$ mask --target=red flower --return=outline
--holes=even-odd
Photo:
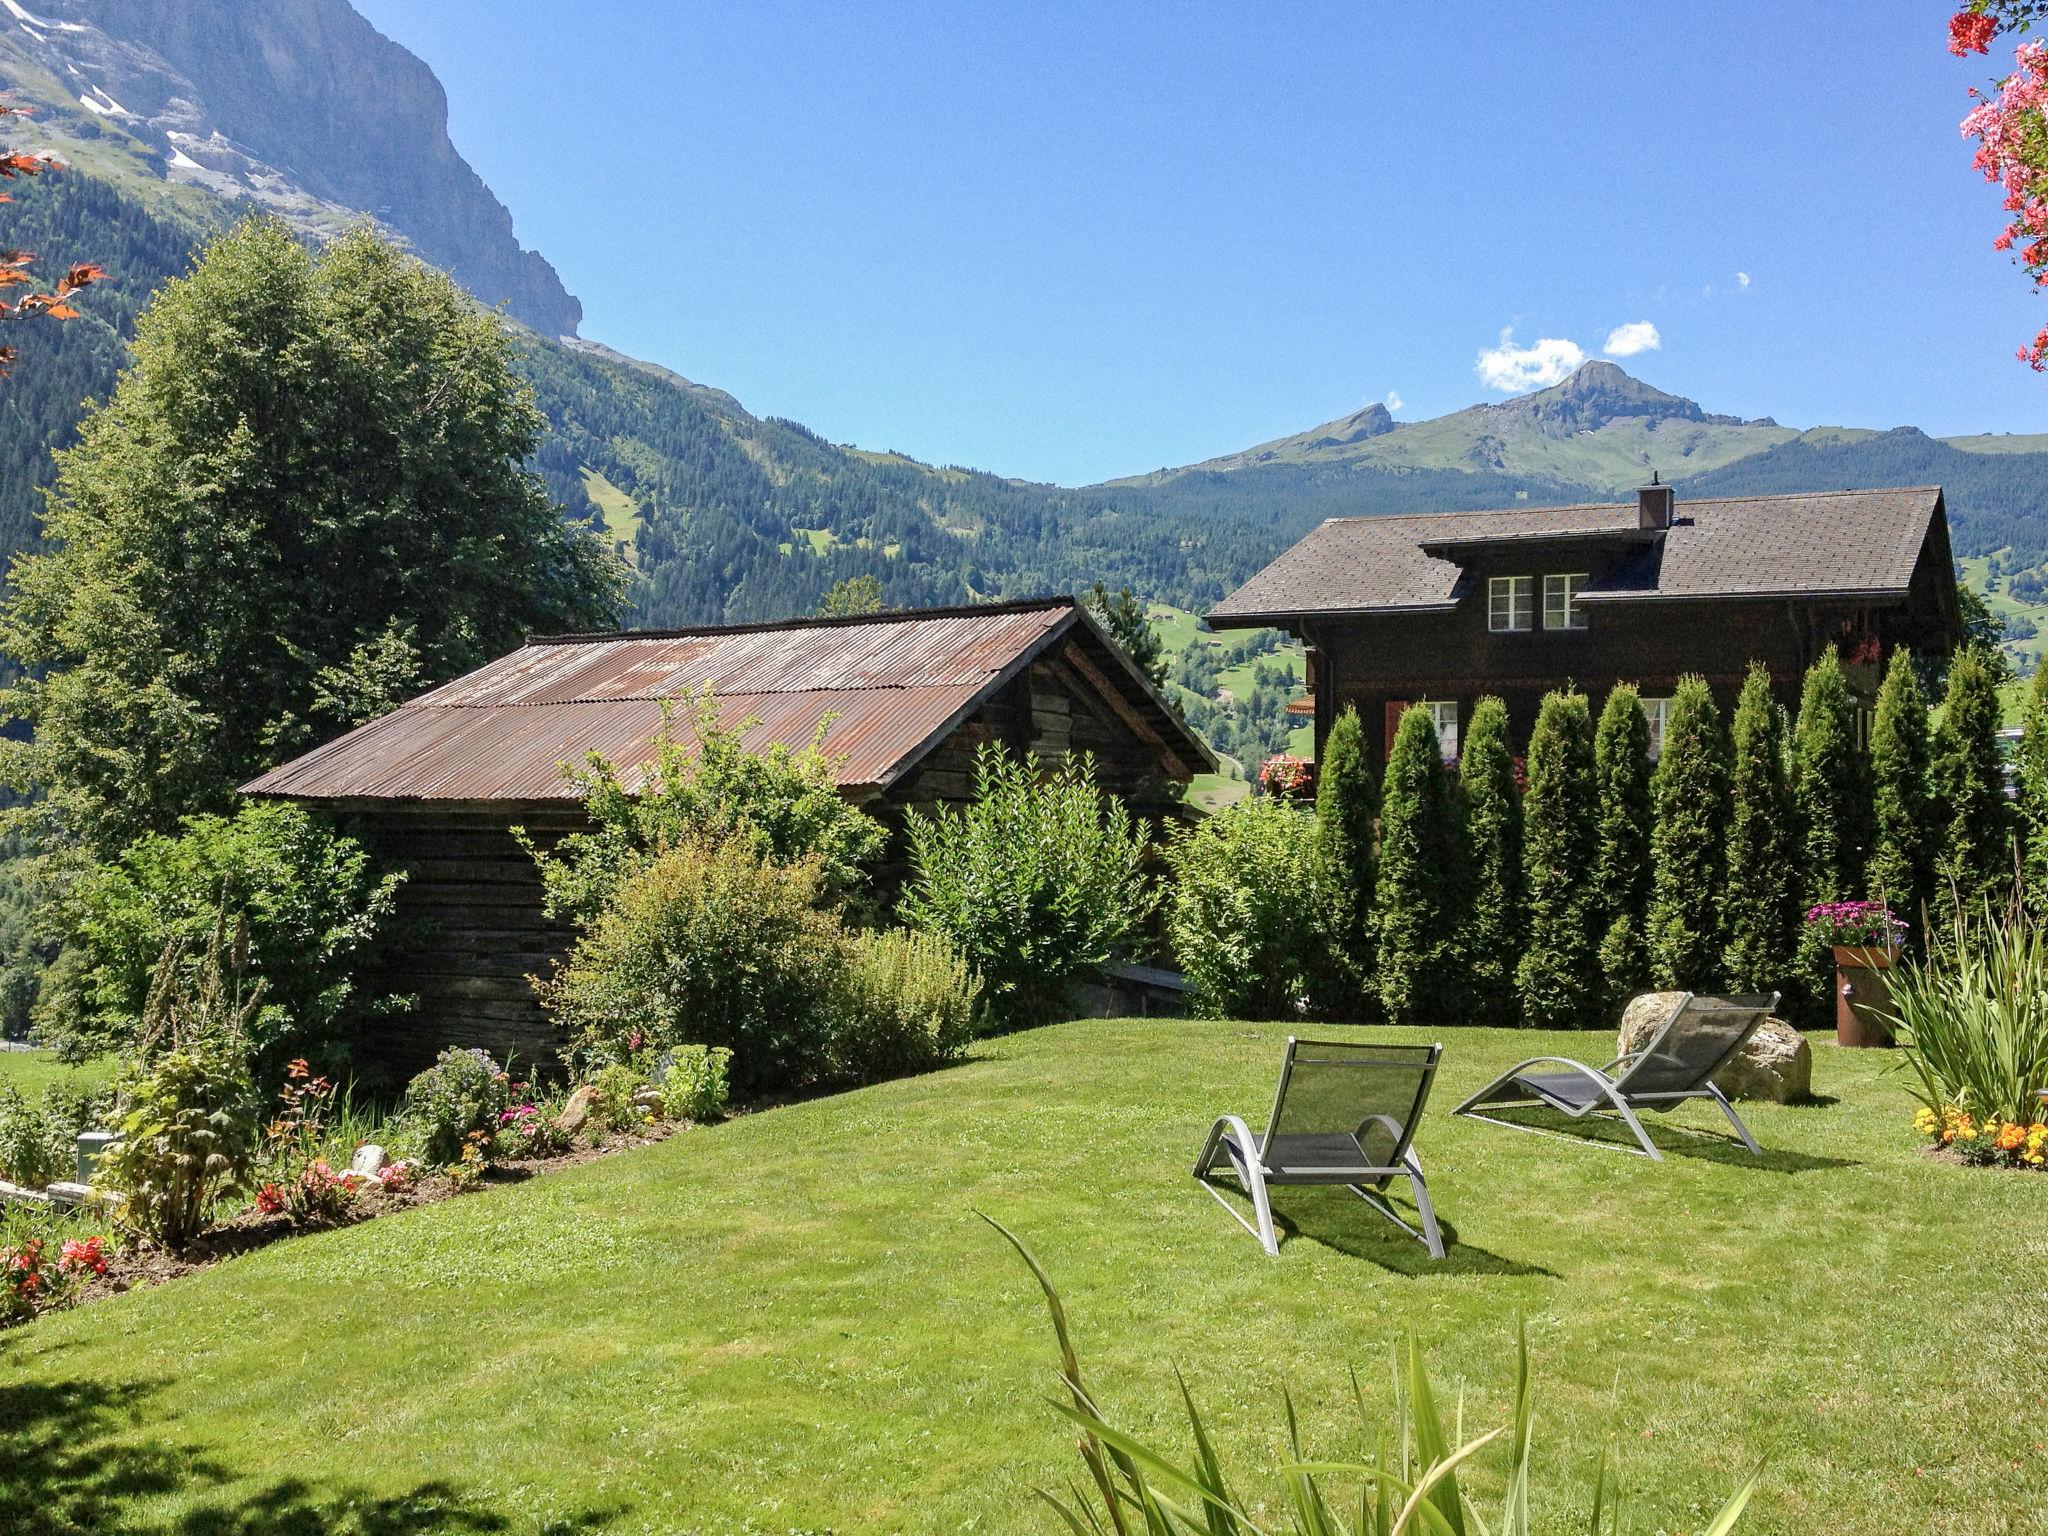
[[[1953,16],[1949,24],[1949,52],[1958,57],[1965,57],[1971,53],[1985,54],[1997,30],[1997,23],[1991,16],[1972,11],[1962,11]]]
[[[104,1253],[104,1238],[95,1236],[82,1241],[71,1240],[64,1243],[61,1252],[60,1263],[66,1268],[88,1270],[96,1275],[105,1275],[108,1270],[108,1261]]]
[[[257,1193],[255,1203],[258,1210],[265,1215],[277,1214],[286,1207],[286,1195],[280,1186],[274,1182],[265,1182]]]

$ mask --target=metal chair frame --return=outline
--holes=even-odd
[[[1348,1133],[1363,1153],[1362,1132],[1376,1121],[1395,1135],[1394,1159],[1387,1163],[1273,1165],[1266,1152],[1279,1126],[1300,1047],[1332,1045],[1351,1051],[1359,1048],[1351,1043],[1305,1041],[1289,1036],[1265,1135],[1255,1137],[1241,1117],[1225,1114],[1213,1123],[1194,1166],[1193,1177],[1242,1225],[1257,1238],[1269,1257],[1280,1253],[1267,1190],[1274,1185],[1341,1185],[1427,1248],[1433,1258],[1443,1259],[1445,1248],[1413,1141],[1415,1126],[1428,1099],[1443,1049],[1441,1044],[1432,1045],[1423,1063],[1364,1060],[1331,1065],[1398,1067],[1416,1072],[1418,1081],[1413,1105],[1405,1125],[1384,1114],[1364,1115]],[[1211,1181],[1226,1163],[1252,1202],[1255,1220],[1249,1222]],[[1411,1226],[1394,1209],[1383,1193],[1394,1178],[1407,1179],[1421,1226]]]

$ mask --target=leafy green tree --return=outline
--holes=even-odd
[[[355,673],[391,675],[400,652],[419,681],[443,680],[513,647],[528,632],[608,624],[619,596],[619,567],[586,532],[568,527],[527,463],[544,428],[499,319],[475,307],[452,282],[362,228],[311,252],[279,221],[256,217],[219,237],[185,277],[168,283],[138,320],[132,365],[64,453],[42,525],[48,548],[17,558],[0,627],[0,647],[30,669],[0,697],[0,711],[34,732],[9,755],[8,775],[101,852],[226,804],[239,781],[355,721]]]
[[[1598,818],[1597,850],[1593,874],[1594,905],[1608,922],[1600,943],[1599,961],[1610,1009],[1617,1008],[1648,985],[1647,919],[1651,893],[1650,849],[1653,825],[1649,724],[1634,684],[1618,683],[1611,689],[1603,707],[1595,738],[1595,769]]]
[[[1323,875],[1318,822],[1291,800],[1262,796],[1244,799],[1206,819],[1174,841],[1167,855],[1172,874],[1166,912],[1166,929],[1197,1009],[1208,1016],[1267,1018],[1290,1017],[1324,970],[1325,930],[1304,909],[1304,898],[1317,890]]]
[[[1588,851],[1595,847],[1599,817],[1594,731],[1588,700],[1580,693],[1551,692],[1542,701],[1527,757],[1528,790],[1525,805],[1525,862],[1527,889],[1527,946],[1516,973],[1522,1009],[1528,1024],[1545,1028],[1580,1027],[1592,1022],[1603,997],[1598,958],[1603,916],[1585,868]]]
[[[1311,980],[1312,1002],[1324,1017],[1358,1019],[1369,1013],[1373,999],[1373,919],[1376,885],[1374,832],[1378,811],[1378,784],[1356,709],[1347,706],[1339,715],[1326,738],[1319,763],[1316,802],[1316,848],[1319,888],[1324,892],[1322,931],[1327,954]]]
[[[1658,762],[1653,775],[1652,898],[1647,925],[1652,975],[1659,987],[1696,989],[1710,987],[1717,981],[1723,954],[1722,908],[1725,890],[1730,798],[1729,745],[1710,689],[1703,678],[1689,675],[1680,681],[1674,693]]]
[[[1869,891],[1908,922],[1917,926],[1931,902],[1935,828],[1930,790],[1931,721],[1912,656],[1902,648],[1893,652],[1878,698],[1871,739],[1873,842],[1867,877]]]
[[[1444,1017],[1464,996],[1459,942],[1465,873],[1460,821],[1433,720],[1427,707],[1415,704],[1402,714],[1383,778],[1376,925],[1376,974],[1382,1007],[1394,1023],[1414,1023]]]
[[[884,591],[879,577],[869,573],[841,579],[828,590],[818,612],[821,617],[851,617],[876,614],[884,608]]]
[[[1793,967],[1799,915],[1784,715],[1771,692],[1769,674],[1761,663],[1752,663],[1739,697],[1732,728],[1732,795],[1725,916],[1727,940],[1724,972],[1731,985],[1744,992],[1782,991]]]
[[[1168,665],[1160,639],[1149,623],[1144,604],[1127,585],[1113,593],[1098,579],[1084,598],[1084,604],[1102,624],[1109,634],[1156,687],[1163,691],[1167,680]]]
[[[1954,658],[1935,740],[1931,779],[1939,823],[1935,885],[1941,932],[1951,931],[1959,906],[1964,916],[1977,914],[1986,900],[1999,905],[2010,892],[2015,873],[2009,808],[2004,796],[2004,772],[1996,736],[2002,720],[1995,673],[1981,647],[1969,646]]]
[[[2017,768],[2018,804],[2025,840],[2023,863],[2029,905],[2038,913],[2048,914],[2048,666],[2037,665],[2027,696]]]
[[[1516,969],[1524,944],[1523,804],[1508,736],[1508,714],[1503,700],[1489,696],[1476,702],[1462,739],[1459,779],[1471,881],[1462,942],[1476,1020],[1489,1024],[1512,1025],[1520,1020]]]
[[[1957,582],[1963,649],[1976,649],[1996,688],[2013,680],[2013,665],[2001,647],[2009,629],[2006,620],[1992,610],[1985,596],[1965,580]]]
[[[1092,760],[1082,757],[1048,774],[1031,755],[1019,758],[987,744],[975,756],[973,802],[962,811],[906,817],[912,877],[899,902],[898,912],[911,927],[946,935],[982,976],[988,1005],[1001,1026],[1041,1022],[1065,1005],[1071,985],[1129,950],[1158,901],[1145,869],[1146,835],[1121,800],[1097,787]]]

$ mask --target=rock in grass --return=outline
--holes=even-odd
[[[1730,1098],[1786,1103],[1805,1099],[1811,1095],[1812,1050],[1803,1037],[1785,1021],[1772,1016],[1762,1023],[1739,1050],[1715,1075],[1714,1081]],[[1679,992],[1650,992],[1632,999],[1624,1012],[1618,1042],[1618,1054],[1626,1054],[1641,1047],[1664,1025],[1686,994]]]
[[[356,1148],[349,1167],[349,1173],[366,1178],[373,1178],[387,1163],[386,1149],[380,1145],[365,1143]]]

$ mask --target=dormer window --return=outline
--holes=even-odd
[[[1582,630],[1587,628],[1587,617],[1576,601],[1588,580],[1588,573],[1549,574],[1544,577],[1544,629],[1549,630]]]
[[[1491,632],[1526,632],[1533,628],[1533,576],[1506,576],[1490,578],[1488,587],[1489,601],[1488,625]]]

